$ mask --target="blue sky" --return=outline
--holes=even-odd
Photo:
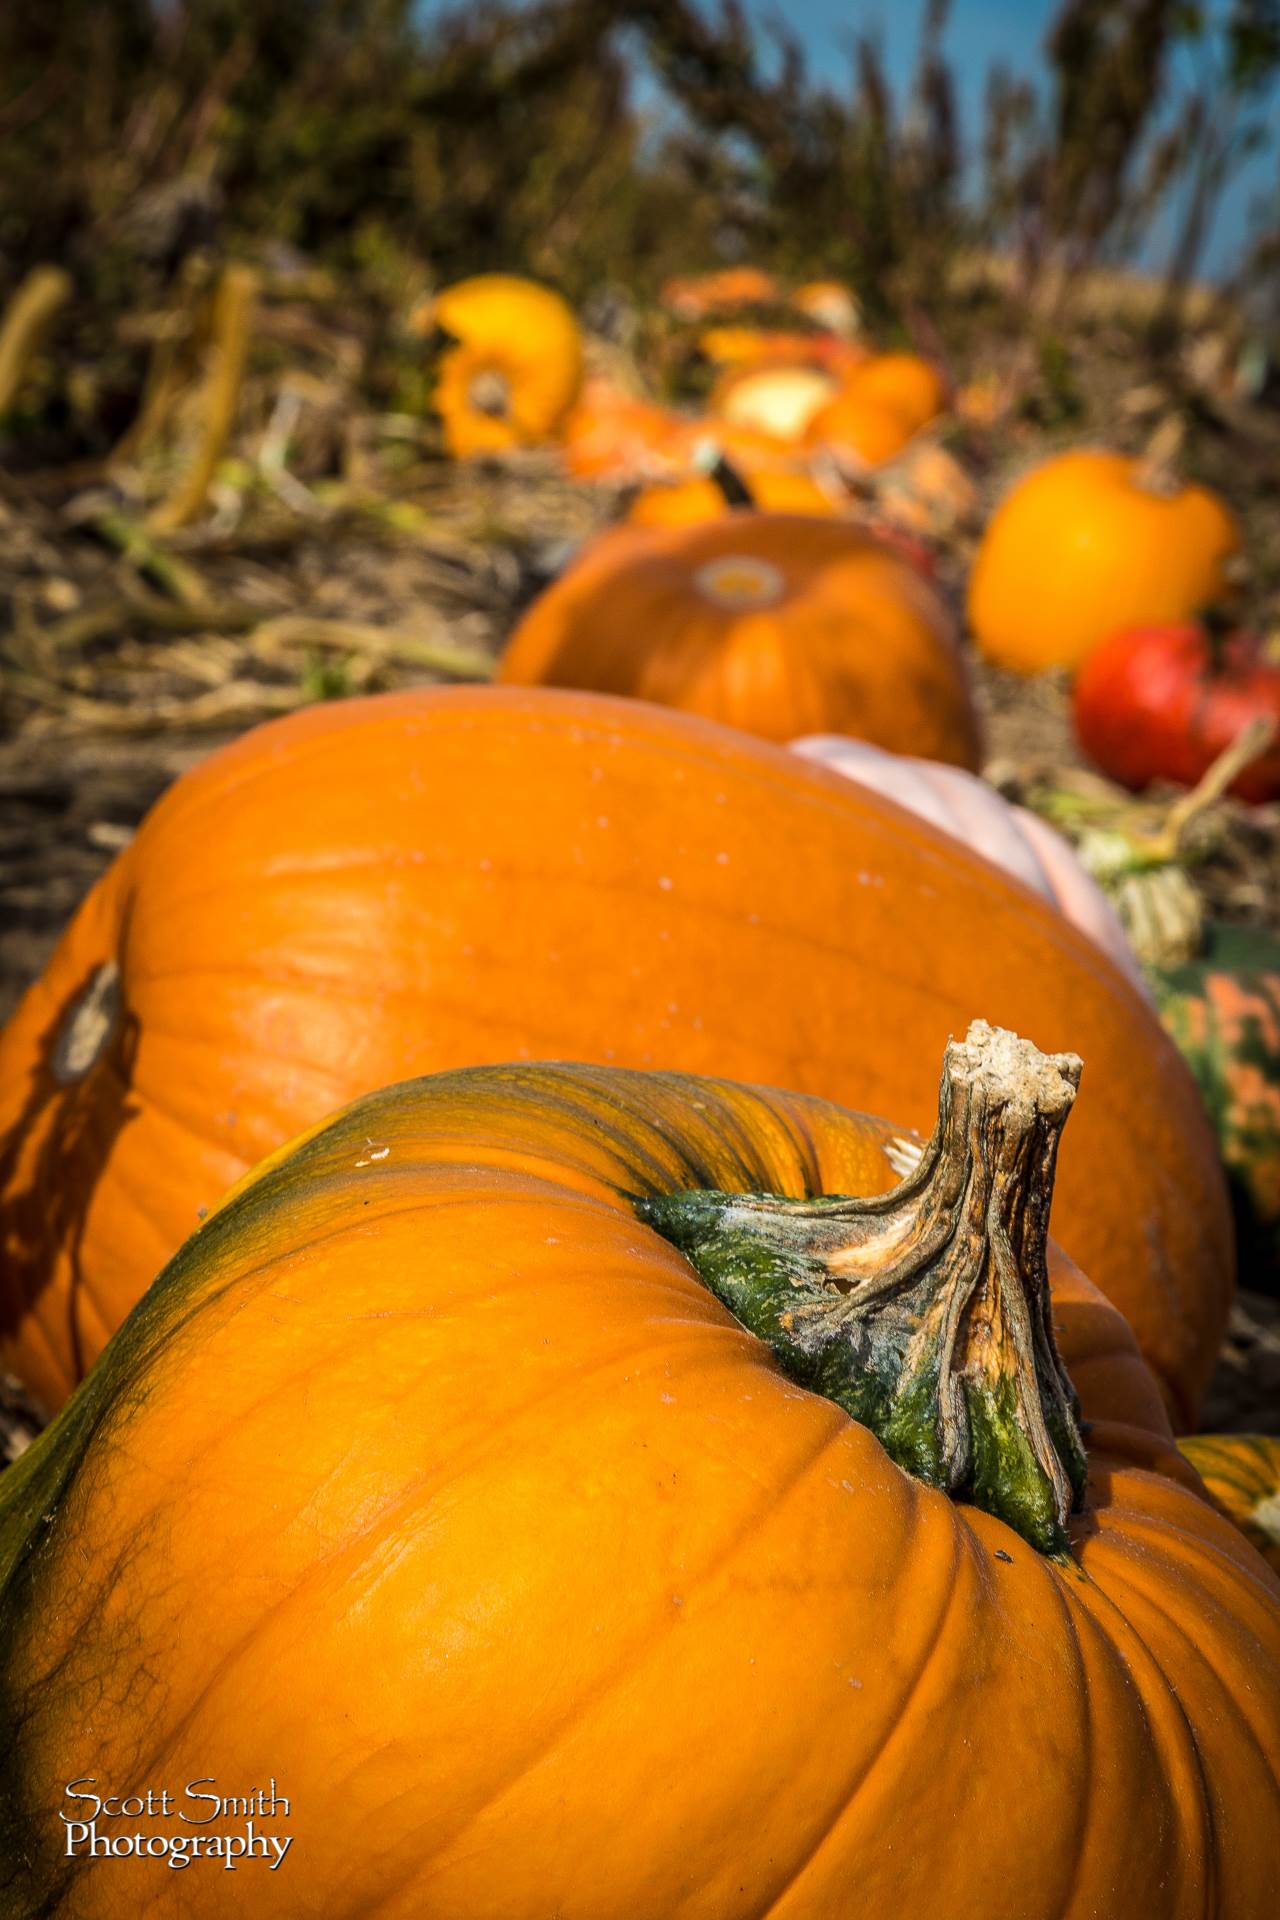
[[[1032,76],[1043,70],[1044,39],[1059,8],[1057,0],[953,0],[944,45],[957,81],[965,143],[972,148],[980,129],[986,78],[992,66],[1000,61],[1016,73]],[[910,83],[925,0],[794,0],[780,6],[773,0],[746,0],[747,12],[761,24],[781,16],[805,46],[814,71],[839,86],[849,67],[848,46],[857,33],[870,29],[879,33],[890,78],[900,89]],[[1245,165],[1223,202],[1201,268],[1212,275],[1230,271],[1240,255],[1249,227],[1251,202],[1265,194],[1274,201],[1280,190],[1280,164],[1275,145]],[[1151,235],[1144,251],[1144,264],[1157,268],[1165,263],[1171,239],[1166,226]]]
[[[848,69],[844,50],[856,33],[874,28],[882,37],[890,70],[900,81],[908,79],[917,45],[924,0],[794,0],[791,5],[774,6],[769,0],[748,0],[747,11],[760,22],[781,16],[809,48],[815,71],[827,72],[836,80]],[[952,15],[946,38],[947,50],[974,106],[980,105],[985,74],[995,61],[1003,60],[1017,70],[1031,71],[1037,66],[1047,25],[1057,7],[1050,0],[953,0]]]

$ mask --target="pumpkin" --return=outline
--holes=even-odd
[[[858,469],[880,466],[900,454],[909,444],[917,429],[907,417],[880,399],[860,396],[844,387],[811,416],[803,436],[806,448],[831,454],[843,464]]]
[[[1076,1061],[994,1057],[980,1034],[950,1051],[939,1130],[903,1184],[896,1130],[793,1095],[686,1078],[531,1065],[472,1070],[374,1094],[268,1163],[184,1246],[59,1421],[0,1482],[0,1685],[5,1697],[0,1872],[14,1911],[119,1920],[140,1911],[219,1920],[236,1904],[264,1920],[328,1913],[630,1920],[638,1916],[836,1915],[946,1914],[960,1920],[1017,1915],[1265,1916],[1280,1893],[1280,1584],[1182,1464],[1123,1320],[1051,1251],[1055,1341],[1046,1287],[1047,1176]],[[102,1794],[244,1792],[270,1781],[289,1802],[254,1819],[256,1833],[292,1843],[283,1862],[199,1860],[180,1878],[137,1854],[91,1863],[66,1788]],[[98,1836],[244,1834],[245,1822],[110,1817]],[[1014,1528],[1046,1505],[1058,1532],[1049,1557]],[[1091,1424],[1087,1484],[1069,1373]],[[894,1334],[914,1327],[926,1365],[906,1366]]]
[[[916,434],[944,409],[948,396],[947,384],[936,367],[913,353],[875,354],[847,374],[839,391],[810,417],[805,436],[806,445],[827,450],[842,462],[856,468],[877,467],[901,454]]]
[[[1058,1233],[1130,1319],[1183,1424],[1190,1426],[1226,1320],[1231,1286],[1230,1217],[1216,1150],[1193,1079],[1148,1007],[1104,956],[1044,903],[923,821],[801,757],[662,708],[575,693],[485,687],[417,690],[316,706],[247,733],[185,774],[161,800],[82,906],[0,1038],[0,1361],[56,1406],[197,1219],[249,1165],[341,1102],[408,1074],[509,1059],[569,1059],[727,1074],[823,1094],[929,1125],[938,1052],[975,1006],[1052,1046],[1073,1041],[1090,1061],[1059,1172]]]
[[[1280,1572],[1280,1436],[1260,1434],[1199,1434],[1179,1440],[1180,1450],[1196,1469],[1218,1506],[1229,1516],[1271,1566]]]
[[[429,307],[432,322],[457,342],[440,356],[435,401],[449,451],[460,459],[540,444],[552,438],[577,397],[583,374],[582,341],[576,317],[559,295],[544,287],[504,274],[476,276],[442,292]]]
[[[1249,1285],[1274,1292],[1280,1285],[1280,942],[1258,930],[1210,923],[1203,953],[1179,965],[1153,970],[1151,977],[1162,1020],[1189,1064],[1215,1128],[1235,1211],[1242,1272]]]
[[[1114,633],[1089,655],[1077,677],[1073,693],[1073,719],[1082,748],[1111,779],[1138,791],[1158,779],[1191,788],[1252,720],[1263,716],[1280,730],[1280,664],[1268,659],[1259,637],[1242,631],[1219,632],[1209,623],[1189,622],[1139,628]],[[1280,798],[1280,742],[1274,739],[1269,749],[1250,761],[1232,780],[1229,790],[1245,801],[1262,802]]]
[[[644,527],[684,526],[720,517],[740,507],[754,505],[754,501],[744,482],[736,476],[730,486],[710,473],[645,487],[636,495],[627,511],[626,519],[629,524]]]
[[[1175,486],[1150,474],[1145,462],[1100,449],[1080,449],[1049,459],[1021,480],[1005,497],[986,528],[975,557],[968,590],[968,618],[978,646],[995,664],[1021,672],[1080,665],[1105,638],[1124,627],[1184,621],[1227,594],[1225,565],[1239,549],[1239,531],[1228,509],[1212,492],[1197,486]]]
[[[942,604],[909,565],[860,530],[833,519],[743,510],[723,519],[659,528],[621,527],[598,537],[527,612],[512,636],[497,677],[508,684],[582,687],[655,701],[779,740],[819,728],[853,732],[887,747],[976,766],[979,750],[977,725],[958,648]]]
[[[817,324],[839,335],[851,338],[858,333],[862,323],[861,313],[856,299],[850,290],[840,282],[827,280],[802,283],[791,292],[790,304]]]
[[[696,442],[695,424],[672,410],[626,392],[599,376],[587,379],[580,398],[561,423],[559,441],[565,466],[574,478],[611,481],[687,471]]]
[[[749,265],[716,270],[695,276],[671,278],[664,283],[659,294],[660,302],[681,320],[696,320],[715,312],[727,312],[738,308],[774,304],[781,298],[781,286],[772,274]]]
[[[956,838],[1046,899],[1105,952],[1144,994],[1147,990],[1141,968],[1112,907],[1064,837],[1028,809],[1012,805],[990,786],[962,768],[883,751],[867,742],[838,735],[817,735],[792,741],[792,749],[872,789]]]
[[[909,444],[898,461],[876,477],[874,492],[881,511],[905,528],[932,538],[949,538],[973,520],[979,499],[976,486],[960,462],[935,440],[920,437]]]
[[[721,517],[744,507],[757,507],[776,512],[833,515],[849,504],[833,489],[829,490],[807,469],[780,464],[749,464],[742,472],[722,459],[709,472],[685,480],[645,487],[637,494],[626,514],[628,523],[639,526],[683,526]]]
[[[801,442],[812,419],[838,391],[838,383],[831,374],[815,366],[785,365],[733,369],[718,381],[708,402],[712,417],[738,427],[746,427],[783,443]]]
[[[913,353],[895,352],[872,355],[846,378],[845,392],[851,399],[888,408],[917,430],[944,412],[948,402],[949,390],[943,374],[934,364]]]
[[[767,329],[738,326],[720,326],[704,330],[698,337],[698,352],[719,367],[741,369],[780,366],[822,368],[832,375],[842,377],[869,358],[865,348],[832,332]]]

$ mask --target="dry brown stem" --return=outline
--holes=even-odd
[[[215,297],[209,371],[201,436],[191,465],[174,490],[148,516],[147,526],[154,533],[185,526],[199,514],[232,429],[244,374],[253,306],[258,282],[256,273],[245,265],[230,265],[224,272]]]
[[[0,417],[8,412],[15,402],[30,365],[58,312],[70,297],[73,288],[70,276],[58,266],[41,266],[32,270],[17,288],[0,322]]]

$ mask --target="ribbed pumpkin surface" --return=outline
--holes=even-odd
[[[1235,1521],[1258,1552],[1280,1573],[1280,1436],[1255,1434],[1190,1435],[1178,1444],[1195,1467],[1218,1504]]]
[[[1244,1920],[1280,1898],[1280,1585],[1185,1474],[1125,1324],[1065,1262],[1053,1269],[1060,1344],[1092,1422],[1092,1492],[1073,1530],[1076,1562],[1050,1563],[1000,1523],[904,1476],[863,1426],[786,1379],[667,1244],[638,1223],[627,1197],[703,1185],[804,1193],[892,1184],[893,1130],[798,1098],[694,1081],[537,1066],[444,1076],[371,1097],[262,1171],[188,1243],[60,1423],[0,1490],[0,1684],[15,1737],[5,1753],[0,1845],[22,1909],[109,1920],[143,1911],[223,1918],[232,1899],[223,1873],[126,1859],[69,1869],[59,1814],[64,1784],[91,1773],[119,1790],[277,1780],[296,1850],[276,1875],[242,1862],[234,1896],[257,1916],[606,1920],[826,1920],[855,1902],[862,1920],[916,1913],[1028,1920]]]
[[[931,1127],[942,1045],[978,1015],[1085,1058],[1084,1084],[1062,1158],[1056,1230],[1126,1313],[1187,1419],[1212,1366],[1230,1289],[1230,1223],[1216,1153],[1190,1076],[1144,1002],[1095,948],[1020,885],[888,802],[790,754],[652,707],[560,693],[483,689],[405,694],[318,708],[248,734],[175,785],[89,899],[0,1041],[0,1218],[5,1362],[56,1403],[199,1216],[247,1166],[345,1099],[419,1071],[526,1057],[702,1070],[819,1092]]]
[[[516,627],[498,673],[506,683],[583,689],[647,699],[779,742],[813,730],[849,733],[890,749],[976,768],[980,754],[978,725],[958,644],[946,607],[915,570],[887,546],[839,517],[745,510],[688,525],[622,526],[596,538],[536,601]]]

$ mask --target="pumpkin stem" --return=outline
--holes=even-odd
[[[756,504],[755,498],[737,468],[720,452],[709,470],[708,476],[720,492],[727,506],[731,508],[753,508]]]
[[[1175,496],[1181,489],[1182,484],[1176,469],[1187,437],[1187,420],[1183,414],[1173,413],[1162,418],[1151,435],[1134,473],[1135,481],[1145,491],[1164,498]]]
[[[836,1402],[875,1433],[898,1464],[924,1481],[995,1513],[1043,1553],[1065,1552],[1067,1519],[1082,1497],[1086,1468],[1075,1394],[1057,1350],[1051,1323],[1046,1255],[1048,1220],[1059,1137],[1079,1085],[1080,1061],[1071,1054],[1044,1055],[1027,1040],[979,1021],[945,1050],[937,1124],[914,1169],[893,1190],[875,1197],[797,1200],[771,1195],[696,1192],[636,1199],[636,1213],[685,1254],[706,1286],[772,1350],[792,1379]]]
[[[1239,774],[1270,747],[1276,736],[1277,724],[1273,714],[1254,714],[1213,761],[1194,788],[1173,805],[1167,814],[1162,837],[1170,859],[1176,858],[1182,840],[1192,822],[1222,797]]]
[[[738,469],[725,454],[714,436],[699,440],[694,450],[692,464],[695,470],[710,480],[720,492],[727,506],[731,508],[754,508],[757,503],[746,481]]]

